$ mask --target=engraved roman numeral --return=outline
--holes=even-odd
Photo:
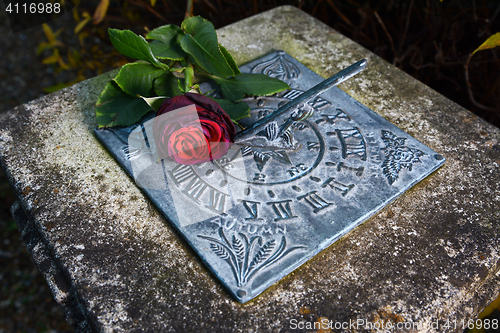
[[[366,144],[364,139],[358,128],[344,130],[336,129],[336,132],[342,145],[342,155],[344,159],[350,156],[355,156],[365,161],[367,153],[366,152]]]
[[[285,93],[287,94],[283,95],[284,98],[293,99],[299,96],[304,92],[300,91],[297,90],[292,89],[289,91]]]
[[[342,196],[344,196],[356,185],[352,184],[346,185],[341,183],[337,181],[332,177],[331,177],[325,181],[321,186],[322,188],[329,187],[340,192]]]
[[[300,122],[295,122],[292,126],[294,127],[292,128],[298,129],[296,130],[302,131],[307,128],[308,128],[308,125],[304,124],[306,123]]]
[[[191,179],[187,186],[181,191],[187,196],[198,202],[202,201],[200,199],[207,188],[210,189],[208,196],[208,203],[204,206],[218,213],[223,213],[227,195],[211,186],[195,174],[191,166],[187,165],[179,165],[169,172],[177,186],[186,181]],[[205,203],[208,195],[203,196]]]
[[[349,116],[342,110],[338,108],[336,109],[336,114],[321,114],[322,118],[315,121],[315,123],[319,125],[320,124],[327,123],[331,125],[332,125],[338,120],[350,121],[351,120]]]
[[[244,219],[246,220],[261,220],[263,219],[258,217],[259,209],[260,202],[244,200],[241,200],[242,203],[243,201],[243,205],[247,211],[250,215],[251,216]]]
[[[363,166],[356,168],[351,167],[347,166],[342,162],[340,162],[337,167],[337,171],[339,171],[339,172],[343,169],[351,172],[355,172],[355,175],[359,177],[361,177],[364,171],[364,167]]]
[[[303,171],[307,170],[307,166],[302,163],[299,164],[289,169],[287,169],[287,171],[290,175],[291,176],[296,176],[294,175],[298,174]]]
[[[293,200],[282,200],[284,201],[270,202],[266,203],[273,206],[272,207],[277,216],[278,217],[274,219],[275,221],[289,219],[295,218],[298,216],[294,216],[292,212],[290,202]]]
[[[316,150],[314,151],[319,151],[320,149],[320,144],[317,142],[307,142],[307,146],[308,150],[312,151]]]
[[[333,205],[333,204],[326,201],[317,194],[317,191],[312,191],[308,193],[297,198],[297,199],[301,200],[302,198],[306,202],[313,208],[313,213],[317,213],[321,210]]]
[[[219,191],[214,188],[210,187],[210,198],[209,203],[206,207],[218,213],[222,213],[224,212],[224,208],[227,195]]]
[[[183,182],[187,180],[192,177],[196,176],[191,166],[187,165],[183,165],[179,164],[173,170],[169,172],[177,186],[178,186]]]
[[[329,107],[333,105],[328,101],[318,96],[311,102],[310,103],[315,109],[320,111]]]
[[[200,202],[199,198],[205,190],[207,188],[208,184],[200,178],[199,177],[195,175],[194,177],[187,186],[182,192],[185,194],[198,202]]]

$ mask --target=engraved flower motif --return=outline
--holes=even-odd
[[[406,147],[398,147],[394,152],[394,159],[399,162],[402,163],[407,163],[411,162],[415,158],[415,154],[414,153],[410,148]]]
[[[414,163],[419,163],[421,155],[422,156],[426,154],[418,149],[405,146],[406,138],[401,138],[386,130],[382,130],[382,139],[387,147],[383,149],[386,154],[386,157],[382,165],[383,174],[386,176],[391,186],[399,177],[399,172],[404,168],[411,171]]]

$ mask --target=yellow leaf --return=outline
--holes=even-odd
[[[55,39],[54,33],[53,32],[49,25],[45,23],[43,23],[42,26],[43,31],[46,36],[49,43],[52,43]]]
[[[93,24],[96,25],[100,23],[104,18],[106,15],[108,8],[109,4],[109,0],[101,0],[94,13],[93,20]]]
[[[58,62],[60,66],[63,70],[67,70],[71,68],[65,63],[61,57],[59,57]]]
[[[54,33],[54,38],[56,38],[64,29],[64,27],[59,29]]]
[[[80,21],[76,26],[73,33],[78,34],[84,27],[91,19],[90,15],[83,20]]]
[[[80,55],[78,51],[73,49],[68,49],[67,56],[68,62],[70,66],[74,68],[79,68],[80,58],[81,60]]]
[[[47,93],[51,93],[62,89],[67,87],[69,85],[65,83],[59,83],[55,85],[45,88],[43,88],[43,91]]]
[[[72,14],[75,21],[78,22],[80,21],[80,18],[77,7],[74,7],[72,11]]]
[[[490,49],[500,45],[500,32],[497,33],[491,36],[472,53],[473,54],[481,50]]]
[[[63,28],[62,28],[58,30],[54,33],[48,24],[44,23],[43,25],[42,23],[42,28],[47,38],[48,42],[48,47],[54,48],[57,47],[62,47],[65,45],[64,44],[56,39],[56,38],[63,30]]]
[[[84,45],[84,39],[88,37],[89,35],[90,34],[86,32],[82,32],[78,34],[78,38],[81,46],[83,47]]]
[[[49,45],[51,48],[62,47],[64,46],[64,44],[58,40],[53,40],[53,41],[49,43]]]
[[[85,61],[85,66],[90,69],[93,70],[95,69],[95,65],[92,61],[88,60]]]
[[[37,52],[37,56],[39,56],[43,51],[44,50],[49,46],[48,43],[44,42],[42,42],[38,45]]]
[[[152,7],[154,7],[156,3],[156,0],[151,0],[150,2]]]
[[[45,57],[42,61],[42,64],[46,64],[45,65],[49,64],[53,64],[58,62],[60,57],[58,57],[60,56],[55,54],[50,56],[46,58]]]

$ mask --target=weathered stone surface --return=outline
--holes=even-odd
[[[52,284],[56,299],[67,308],[79,330],[123,332],[139,330],[160,331],[254,332],[293,331],[302,320],[312,323],[323,318],[339,323],[361,319],[376,323],[399,322],[420,324],[420,328],[405,331],[461,331],[461,321],[472,318],[499,293],[500,194],[500,131],[294,7],[285,6],[253,17],[219,30],[220,42],[234,54],[238,63],[244,63],[275,50],[282,49],[322,76],[327,77],[359,59],[368,58],[369,66],[364,72],[339,87],[423,143],[446,157],[446,164],[382,211],[251,302],[241,305],[232,299],[187,245],[144,196],[92,133],[96,125],[93,107],[98,94],[112,74],[103,75],[24,105],[4,114],[0,120],[0,161],[17,193],[28,224],[41,240],[32,249],[33,256]],[[457,321],[457,328],[429,328],[437,319],[442,326],[446,320]]]

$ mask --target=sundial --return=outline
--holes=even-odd
[[[97,136],[196,252],[238,302],[249,301],[383,208],[400,195],[441,166],[446,159],[334,86],[360,72],[367,64],[363,59],[325,80],[281,50],[242,66],[241,72],[262,73],[286,81],[292,89],[276,95],[244,99],[251,108],[251,116],[241,121],[245,129],[239,132],[233,145],[225,156],[217,160],[193,165],[182,165],[166,159],[158,160],[152,130],[153,114],[145,116],[138,124],[125,128],[95,130]],[[209,92],[213,88],[207,83],[201,90]]]

